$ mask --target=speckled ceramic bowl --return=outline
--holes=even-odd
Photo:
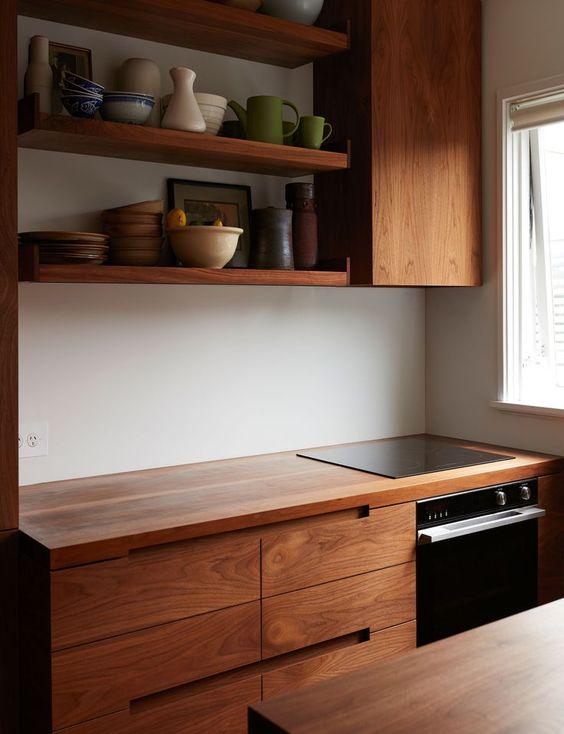
[[[155,100],[153,96],[144,94],[111,91],[113,92],[105,92],[103,96],[103,102],[100,112],[103,119],[107,121],[129,124],[143,125],[148,119],[155,104]]]
[[[239,228],[231,227],[197,226],[189,226],[184,228],[168,229],[167,234],[170,245],[175,255],[185,267],[192,267],[222,269],[232,259],[235,253],[240,236],[244,230]]]

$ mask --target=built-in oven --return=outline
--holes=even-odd
[[[538,505],[538,480],[507,484],[419,501],[417,505],[417,644],[423,645],[534,607],[537,603],[538,561],[538,519],[546,514]]]

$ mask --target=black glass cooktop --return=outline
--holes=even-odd
[[[515,457],[465,448],[449,442],[422,436],[416,436],[361,443],[338,447],[301,452],[298,456],[392,478],[399,478],[512,459]]]

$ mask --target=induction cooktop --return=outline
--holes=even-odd
[[[516,457],[466,448],[450,442],[425,436],[417,436],[374,441],[301,452],[297,456],[392,478],[400,478],[470,466],[509,460]]]

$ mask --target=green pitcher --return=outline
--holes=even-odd
[[[255,96],[248,99],[246,111],[241,105],[234,101],[230,101],[228,105],[236,114],[241,124],[245,139],[282,145],[285,139],[293,136],[299,125],[300,116],[297,108],[292,102],[273,96]],[[285,132],[283,126],[283,109],[285,105],[290,107],[296,115],[296,123]]]

